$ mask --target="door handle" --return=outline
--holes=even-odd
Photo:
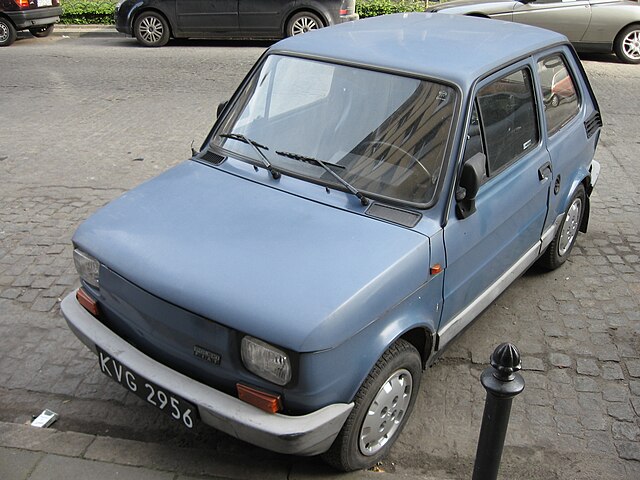
[[[552,168],[551,163],[547,160],[538,170],[539,179],[541,182],[545,181],[551,176],[552,172]]]

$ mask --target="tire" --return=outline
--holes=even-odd
[[[35,37],[39,38],[43,38],[49,36],[53,30],[54,28],[54,24],[45,25],[45,26],[29,28],[29,32]]]
[[[640,24],[635,24],[627,27],[618,34],[614,41],[614,51],[616,55],[622,62],[632,64],[640,64]]]
[[[0,16],[0,47],[10,46],[15,40],[17,36],[17,32],[13,24],[6,18]]]
[[[586,196],[584,187],[581,183],[576,190],[566,211],[560,227],[556,233],[553,240],[538,262],[543,266],[550,270],[556,269],[566,261],[575,243],[585,210],[586,202]]]
[[[139,43],[147,47],[160,47],[166,45],[170,37],[169,25],[163,16],[155,12],[142,12],[136,19],[134,23],[134,34]]]
[[[287,24],[285,32],[287,37],[289,37],[307,32],[311,30],[315,30],[324,27],[324,24],[320,17],[314,13],[305,11],[297,13],[290,18]]]
[[[400,339],[385,351],[371,371],[355,396],[355,405],[338,436],[331,447],[323,456],[323,460],[330,465],[342,471],[350,471],[372,467],[385,456],[399,436],[412,410],[419,390],[422,371],[422,365],[419,353],[409,342]],[[392,389],[382,390],[386,386]]]
[[[559,105],[560,101],[558,95],[554,94],[553,94],[550,101],[550,105],[555,108],[556,107]]]

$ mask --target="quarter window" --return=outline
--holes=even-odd
[[[536,147],[539,141],[538,125],[531,76],[529,70],[523,69],[505,76],[481,89],[477,96],[483,130],[490,177],[505,168],[528,151]]]
[[[576,116],[579,110],[579,100],[573,79],[570,74],[563,56],[555,55],[541,60],[538,64],[538,70],[543,96],[543,100],[545,108],[545,115],[547,126],[547,131],[550,136],[555,133]]]

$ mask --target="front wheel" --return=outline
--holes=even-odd
[[[620,32],[614,41],[614,51],[617,57],[624,63],[636,64],[640,64],[640,24],[636,24],[629,26]]]
[[[288,22],[286,28],[286,36],[288,37],[301,34],[313,30],[319,29],[324,27],[322,20],[315,14],[311,12],[299,12],[292,17]]]
[[[54,28],[54,24],[50,24],[45,26],[35,27],[29,28],[29,32],[35,37],[39,38],[43,38],[49,36],[52,32]]]
[[[556,269],[566,261],[575,243],[582,220],[585,209],[586,197],[584,186],[580,184],[574,194],[568,208],[565,213],[563,220],[552,242],[542,256],[539,261],[542,266],[550,270]]]
[[[0,47],[9,46],[14,42],[17,36],[17,32],[15,28],[11,22],[7,18],[0,17]]]
[[[340,433],[329,450],[322,457],[329,464],[342,471],[370,468],[385,456],[399,436],[412,410],[419,390],[422,371],[422,366],[419,352],[408,342],[401,339],[388,348],[375,365],[356,395],[354,407]]]
[[[135,21],[134,26],[134,34],[139,43],[147,47],[158,47],[163,46],[168,42],[170,34],[168,24],[162,15],[154,12],[142,12]]]

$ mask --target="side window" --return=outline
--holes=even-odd
[[[550,57],[545,58],[538,62],[538,73],[540,80],[545,108],[545,114],[547,126],[547,131],[550,136],[554,134],[573,118],[576,116],[579,110],[579,100],[573,79],[570,74],[563,56],[555,55]]]
[[[486,153],[490,177],[505,168],[537,145],[539,141],[538,127],[531,75],[528,69],[522,69],[501,78],[482,88],[477,96],[481,123],[483,128]]]

